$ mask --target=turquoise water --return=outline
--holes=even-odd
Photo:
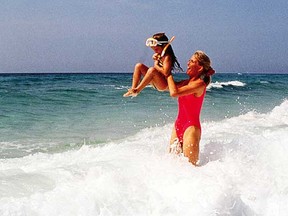
[[[112,140],[124,138],[135,133],[144,128],[163,125],[174,122],[177,112],[177,101],[171,98],[167,92],[158,92],[152,88],[146,88],[137,98],[123,98],[122,95],[131,84],[132,74],[124,74],[115,73],[111,74],[22,74],[0,75],[1,86],[0,91],[1,108],[0,113],[0,134],[1,140],[0,154],[1,158],[20,157],[37,152],[50,152],[64,151],[71,148],[82,146],[84,143],[94,145]],[[267,112],[287,99],[288,91],[288,75],[260,74],[216,74],[207,94],[202,114],[202,121],[210,121],[224,119],[254,110],[258,112]],[[176,79],[181,79],[187,77],[183,74],[178,74]]]
[[[241,215],[286,216],[288,211],[288,142],[288,74],[216,74],[207,92],[201,116],[202,124],[202,136],[200,144],[200,167],[194,167],[183,157],[167,153],[170,135],[177,112],[177,101],[171,98],[167,92],[159,92],[150,87],[145,88],[142,93],[135,98],[123,98],[122,96],[131,85],[132,74],[20,74],[0,75],[0,211],[0,215],[67,216],[123,215],[132,216],[138,215],[181,216]],[[183,79],[185,74],[177,74],[176,79]]]

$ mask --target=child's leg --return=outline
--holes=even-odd
[[[132,86],[131,88],[133,89],[137,87],[140,81],[141,77],[141,76],[145,76],[146,72],[147,74],[148,69],[149,68],[145,65],[141,63],[137,63],[135,66],[133,75]]]
[[[135,66],[133,74],[132,83],[131,89],[128,90],[123,96],[124,97],[135,96],[138,94],[132,90],[135,89],[138,85],[140,81],[141,77],[141,76],[145,76],[146,72],[147,74],[148,69],[149,68],[145,65],[141,63],[137,63]]]
[[[149,84],[155,85],[154,86],[158,89],[156,90],[162,91],[167,90],[168,85],[167,82],[166,78],[159,72],[153,67],[150,67],[140,83],[135,89],[137,93],[139,93]]]

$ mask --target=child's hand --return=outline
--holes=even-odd
[[[161,56],[160,54],[156,53],[154,53],[152,57],[154,61],[159,60]]]
[[[158,59],[154,61],[154,66],[157,70],[157,66],[162,68],[163,66],[163,62],[159,59]]]

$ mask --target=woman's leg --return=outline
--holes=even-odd
[[[183,138],[183,150],[184,156],[188,157],[190,162],[194,165],[196,166],[199,159],[199,145],[201,137],[201,132],[200,128],[194,126],[190,126],[185,130]]]
[[[173,153],[177,155],[181,153],[182,153],[182,145],[180,141],[177,136],[176,129],[175,131],[175,127],[174,125],[172,132],[170,140],[169,153]]]
[[[174,143],[175,139],[177,139],[177,134],[176,133],[175,126],[173,126],[173,127],[170,140],[170,145]]]

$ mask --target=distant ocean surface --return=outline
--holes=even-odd
[[[185,158],[168,155],[167,150],[173,123],[177,115],[177,100],[170,97],[168,92],[160,92],[148,86],[136,98],[123,98],[122,96],[131,85],[132,74],[114,73],[80,74],[0,74],[0,215],[94,215],[166,215],[200,215],[282,215],[288,214],[288,74],[279,74],[219,73],[214,76],[206,95],[201,116],[202,128],[200,167],[194,168]],[[187,78],[185,74],[175,74],[175,80]]]

